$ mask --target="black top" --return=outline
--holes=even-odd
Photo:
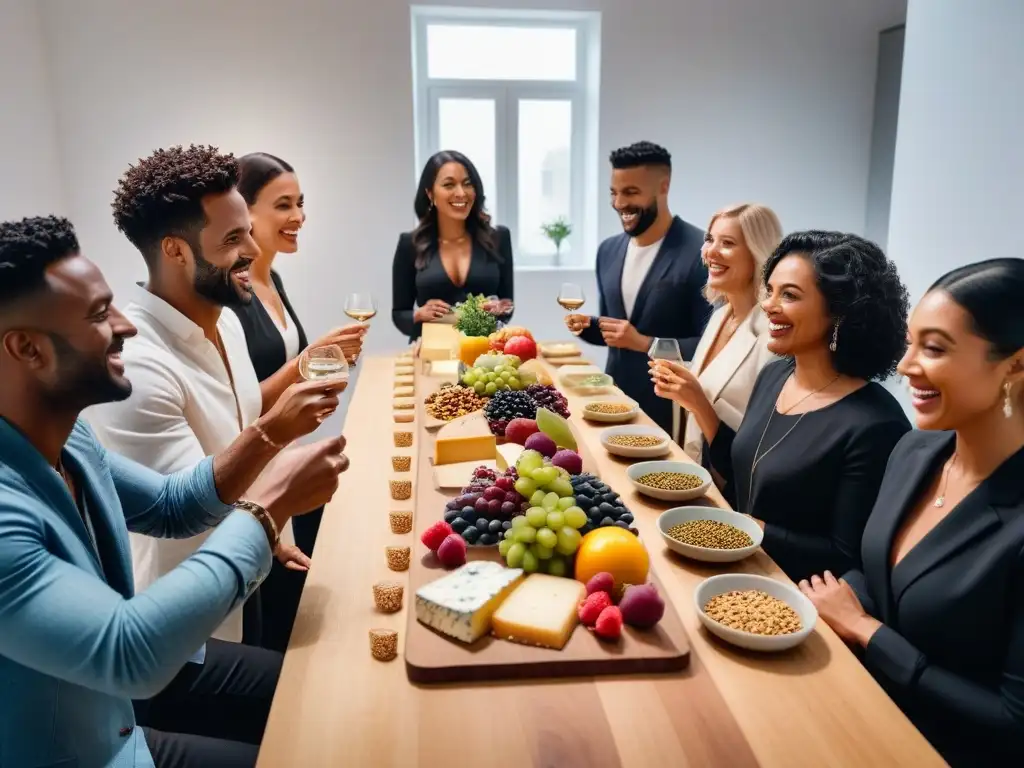
[[[251,302],[247,305],[231,307],[241,322],[245,335],[249,354],[259,381],[264,381],[278,371],[288,360],[284,341],[280,331],[264,305],[254,292]],[[290,323],[294,324],[298,333],[300,351],[306,348],[308,342],[302,326],[288,299],[281,277],[272,270],[271,277],[287,313]]]
[[[895,567],[891,567],[893,542],[905,518],[955,449],[953,433],[916,431],[905,436],[893,451],[876,503],[864,531],[862,548],[863,570],[845,575],[867,612],[883,623],[863,651],[866,666],[911,720],[953,766],[1024,766],[1024,483],[1024,449],[1009,458],[917,543]]]
[[[392,316],[395,326],[412,340],[420,337],[422,324],[413,322],[414,305],[422,306],[432,299],[440,299],[451,305],[464,301],[469,294],[489,296],[495,295],[502,299],[513,300],[513,258],[510,234],[507,228],[499,226],[495,228],[496,242],[501,261],[489,254],[474,241],[469,269],[464,286],[455,285],[444,268],[435,248],[430,254],[426,264],[421,270],[415,267],[416,254],[411,233],[404,233],[400,236],[394,256],[392,285],[393,293]]]
[[[800,415],[784,416],[776,412],[777,399],[795,364],[790,360],[780,360],[763,368],[754,386],[745,416],[736,432],[723,422],[710,446],[711,464],[729,484],[728,492],[737,509],[765,522],[763,548],[793,581],[830,570],[837,575],[858,566],[862,531],[877,495],[891,450],[911,427],[899,403],[879,384],[871,383],[824,408]],[[755,449],[760,460],[753,475],[752,499],[748,498]]]

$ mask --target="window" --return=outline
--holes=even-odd
[[[440,149],[456,149],[469,157],[479,170],[485,191],[487,208],[496,222],[511,230],[517,267],[590,266],[596,242],[596,195],[588,194],[588,187],[597,185],[597,114],[599,14],[588,13],[535,12],[412,7],[417,177],[427,158]],[[562,218],[571,224],[572,233],[557,249],[541,227]]]

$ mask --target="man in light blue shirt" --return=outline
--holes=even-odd
[[[188,663],[226,616],[249,596],[268,573],[279,530],[290,518],[328,502],[346,465],[341,437],[284,452],[267,473],[260,473],[281,447],[271,435],[290,434],[298,424],[316,425],[315,415],[337,401],[331,394],[301,385],[220,454],[182,472],[166,477],[104,450],[78,415],[87,406],[128,397],[132,388],[119,351],[136,330],[117,310],[100,271],[81,254],[73,228],[65,219],[47,217],[0,224],[0,766],[209,766],[253,766],[280,663],[278,655],[229,643],[208,643],[201,663]],[[136,596],[127,537],[128,530],[159,537],[190,537],[213,526],[217,529],[192,556]],[[181,725],[180,733],[146,733],[137,728],[131,700],[159,695],[167,723]],[[148,740],[161,744],[155,764]]]

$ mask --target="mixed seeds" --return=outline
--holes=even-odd
[[[663,444],[666,438],[649,435],[639,435],[621,434],[619,435],[613,435],[607,438],[606,442],[611,445],[636,448],[651,448]]]
[[[591,413],[610,415],[620,415],[628,413],[633,410],[633,406],[626,403],[606,402],[593,402],[586,405],[584,410]]]
[[[704,606],[703,610],[708,617],[725,626],[753,634],[767,636],[777,636],[795,633],[802,629],[802,624],[798,615],[787,603],[759,590],[735,590],[712,597]]]
[[[667,535],[677,541],[691,546],[714,549],[739,549],[751,546],[753,542],[752,538],[745,532],[731,525],[710,519],[700,519],[689,521],[673,526],[666,531]]]
[[[685,491],[700,488],[704,483],[702,478],[694,474],[675,472],[655,472],[645,474],[639,477],[636,482],[643,485],[660,490],[673,491]]]
[[[485,403],[470,387],[446,386],[431,394],[425,401],[427,414],[438,420],[449,421],[482,409]]]

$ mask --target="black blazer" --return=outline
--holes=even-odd
[[[622,273],[630,237],[626,232],[604,240],[599,247],[596,266],[600,315],[617,319],[628,319],[640,334],[655,337],[672,337],[677,339],[684,359],[692,358],[712,310],[702,293],[709,275],[700,257],[705,232],[676,216],[642,284],[631,315],[627,318],[621,288]],[[623,392],[636,401],[653,420],[670,433],[672,428],[672,402],[656,396],[650,379],[646,349],[643,353],[611,347],[608,353],[606,370]],[[595,316],[589,326],[579,338],[596,345],[605,345]]]
[[[440,299],[451,305],[464,301],[469,294],[495,295],[502,299],[514,300],[514,280],[513,257],[510,233],[506,227],[499,226],[494,229],[499,259],[487,252],[474,241],[469,269],[464,286],[457,286],[451,280],[434,248],[429,255],[426,265],[421,270],[415,267],[416,254],[411,233],[404,233],[400,236],[393,259],[393,291],[392,316],[395,327],[413,341],[420,336],[422,323],[413,322],[414,305],[422,306],[432,299]],[[506,320],[511,317],[511,313],[501,319]]]
[[[231,307],[241,322],[245,335],[249,354],[258,378],[262,382],[278,371],[288,360],[283,339],[273,320],[260,300],[253,294],[252,300],[248,305]],[[289,317],[289,322],[294,324],[298,332],[300,352],[305,349],[308,343],[304,330],[287,296],[281,278],[276,272],[272,271],[271,277]]]
[[[846,575],[868,612],[885,625],[872,637],[864,653],[864,662],[887,691],[952,766],[1024,765],[1024,482],[1024,449],[1012,456],[955,508],[893,568],[890,563],[893,540],[908,511],[954,450],[953,433],[916,431],[907,434],[892,453],[880,492],[864,533],[862,548],[863,570]]]

